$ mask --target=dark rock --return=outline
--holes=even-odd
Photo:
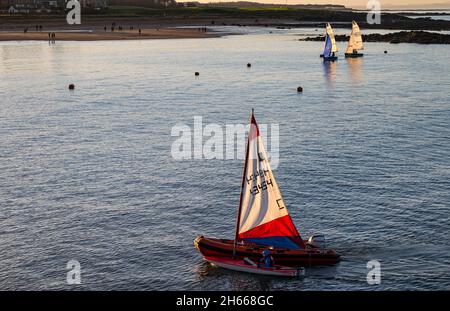
[[[450,35],[423,31],[401,31],[401,32],[385,34],[383,35],[378,33],[365,35],[362,36],[364,42],[387,42],[395,44],[400,43],[406,43],[429,44],[450,44]],[[316,37],[308,37],[304,39],[299,39],[302,41],[322,41],[326,38],[323,36]],[[336,35],[335,37],[336,41],[348,41],[350,36],[343,35]]]

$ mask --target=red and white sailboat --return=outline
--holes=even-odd
[[[284,202],[279,188],[274,177],[258,126],[252,110],[246,153],[236,225],[235,240],[211,238],[199,236],[194,240],[194,244],[204,257],[243,259],[248,258],[257,262],[261,257],[261,251],[269,249],[277,265],[296,266],[331,265],[339,261],[340,255],[333,250],[325,248],[323,236],[311,236],[307,242],[302,239],[289,214]]]

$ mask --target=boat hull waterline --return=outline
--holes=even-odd
[[[334,56],[329,56],[331,57],[323,57],[324,62],[325,61],[329,61],[333,62],[338,60],[338,57]]]
[[[262,257],[261,252],[266,249],[270,248],[270,253],[276,264],[290,267],[311,266],[327,266],[336,264],[340,259],[340,255],[335,251],[331,249],[305,248],[307,249],[288,249],[284,248],[270,247],[253,243],[240,243],[236,244],[234,257],[239,259],[248,258],[257,262]],[[194,245],[204,257],[233,258],[233,252],[234,240],[211,238],[207,238],[199,235],[194,241]]]
[[[285,267],[277,265],[273,267],[269,268],[258,267],[257,265],[252,265],[246,262],[242,259],[235,259],[219,257],[204,257],[204,259],[213,265],[223,268],[240,272],[252,273],[255,274],[271,276],[290,277],[294,277],[298,276],[303,275],[301,270],[290,267]]]
[[[345,57],[348,58],[357,58],[362,57],[365,55],[361,53],[345,53]]]

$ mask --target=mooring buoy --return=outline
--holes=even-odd
[[[384,53],[385,54],[389,53],[385,50]]]
[[[69,84],[69,88],[68,86],[69,90],[74,90],[75,89],[75,85],[73,84]]]

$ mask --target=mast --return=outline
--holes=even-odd
[[[254,114],[254,110],[252,107],[252,110],[250,120],[250,126],[246,149],[246,154],[244,163],[244,167],[242,177],[240,196],[239,204],[238,209],[236,221],[236,224],[235,237],[233,245],[233,257],[235,256],[236,250],[236,246],[239,234],[239,230],[241,214],[242,201],[243,197],[243,191],[245,179],[245,175],[247,170],[247,164],[249,152],[249,145],[250,141],[249,139],[253,116]]]

